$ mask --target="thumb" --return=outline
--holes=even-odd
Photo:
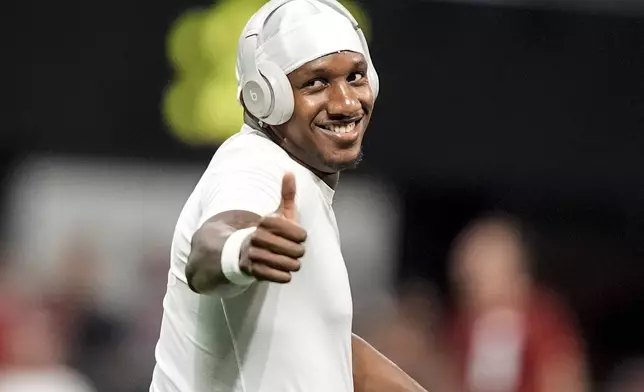
[[[296,189],[295,176],[289,172],[284,175],[282,180],[281,201],[278,213],[290,220],[296,220],[296,210],[295,201]]]

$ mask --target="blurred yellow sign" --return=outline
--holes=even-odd
[[[220,143],[238,131],[243,121],[243,111],[236,98],[237,86],[235,72],[235,66],[238,38],[248,19],[264,4],[267,0],[221,0],[209,8],[189,10],[178,18],[170,29],[167,40],[167,54],[174,69],[174,77],[164,92],[162,108],[164,118],[173,135],[184,143],[195,145]],[[352,0],[341,0],[342,5],[349,9],[359,22],[368,37],[370,29],[369,21],[363,10]]]

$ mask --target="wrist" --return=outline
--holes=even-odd
[[[222,272],[228,281],[234,284],[244,286],[249,285],[256,280],[254,277],[247,274],[242,271],[240,265],[240,259],[243,246],[247,241],[248,237],[254,233],[257,227],[250,227],[244,229],[238,230],[229,236],[222,249],[221,257],[220,259]]]

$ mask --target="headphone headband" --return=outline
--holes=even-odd
[[[265,4],[261,11],[254,15],[247,25],[247,31],[243,38],[248,38],[254,35],[259,35],[261,32],[266,21],[271,15],[271,14],[284,5],[295,0],[271,0],[269,3]],[[341,4],[335,0],[315,0],[318,2],[328,6],[344,16],[351,22],[355,29],[359,29],[359,25],[357,21],[349,11]]]

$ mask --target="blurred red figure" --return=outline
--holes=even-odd
[[[25,289],[22,281],[16,277],[16,271],[11,271],[11,265],[0,263],[0,392],[94,392],[93,388],[75,371],[63,365],[65,353],[65,349],[55,326],[53,314],[42,306],[40,293]]]
[[[534,284],[530,275],[530,255],[519,223],[512,217],[496,215],[474,221],[456,239],[450,258],[450,273],[456,289],[456,306],[446,330],[447,353],[451,367],[451,389],[461,392],[580,392],[585,390],[583,354],[572,317],[556,298]]]

